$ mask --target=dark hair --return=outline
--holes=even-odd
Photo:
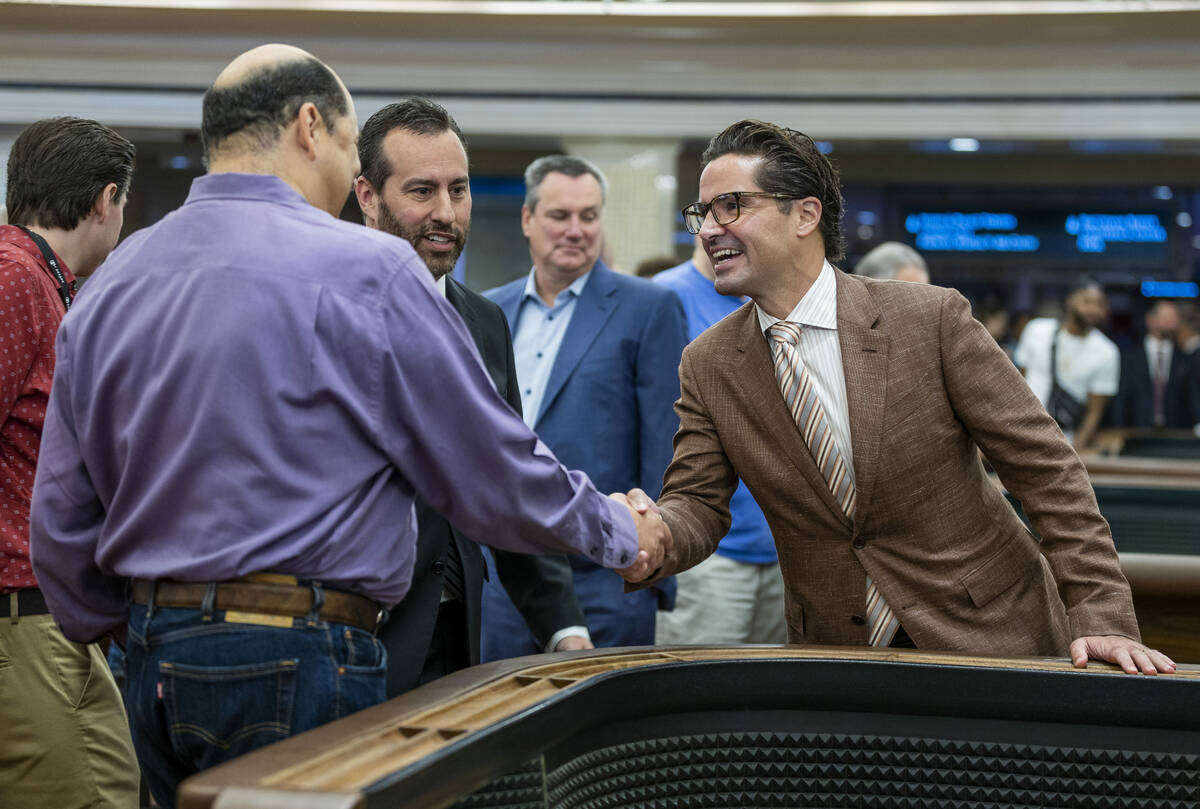
[[[637,264],[634,273],[637,277],[649,278],[661,272],[674,267],[681,263],[677,257],[665,254],[652,256],[644,259]]]
[[[595,178],[600,186],[602,197],[602,203],[606,201],[608,186],[608,182],[602,171],[591,161],[575,155],[551,155],[536,159],[526,169],[524,175],[526,190],[524,205],[532,212],[540,198],[540,186],[550,173],[560,173],[573,178],[589,174]]]
[[[360,133],[358,148],[362,175],[376,190],[381,190],[393,170],[382,151],[382,140],[394,129],[399,128],[416,134],[434,136],[450,131],[456,135],[466,151],[466,140],[460,128],[444,107],[426,98],[420,97],[410,97],[384,107],[371,116],[364,125]]]
[[[1104,287],[1099,280],[1092,276],[1085,274],[1078,274],[1072,278],[1066,297],[1069,297],[1077,292],[1085,290],[1095,289],[1103,293]]]
[[[826,258],[832,262],[843,260],[845,252],[845,242],[841,227],[844,206],[837,169],[809,136],[791,129],[755,120],[744,120],[730,126],[711,140],[700,160],[703,166],[726,154],[750,155],[764,158],[754,180],[764,191],[793,195],[799,198],[813,196],[821,202],[822,212],[819,228],[823,239]],[[791,202],[782,200],[778,202],[782,211],[790,210]]]
[[[224,141],[236,135],[246,139],[251,150],[265,150],[272,147],[306,102],[312,102],[325,120],[327,131],[332,132],[338,119],[348,114],[349,101],[335,74],[325,65],[313,57],[305,57],[257,70],[236,84],[219,88],[212,86],[204,95],[201,130],[206,162],[210,159],[213,151],[222,147]]]
[[[72,230],[82,221],[106,186],[111,183],[117,186],[117,200],[128,192],[134,168],[135,150],[133,144],[110,128],[95,121],[71,117],[61,117],[38,121],[24,130],[13,143],[8,159],[6,200],[9,222],[18,225],[31,225]]]

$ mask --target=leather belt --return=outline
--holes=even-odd
[[[213,609],[303,618],[310,614],[313,604],[313,589],[311,585],[296,583],[293,577],[269,576],[283,581],[216,581]],[[350,625],[374,633],[382,622],[385,613],[380,604],[366,597],[323,587],[324,603],[319,613],[321,620]],[[164,607],[201,608],[209,586],[207,582],[150,581],[135,578],[132,582],[132,601],[141,604],[149,603],[152,584],[156,584],[154,591],[154,605]]]
[[[43,596],[39,589],[33,588],[19,590],[0,596],[0,618],[10,617],[13,613],[12,608],[13,596],[16,596],[16,608],[18,616],[24,616],[45,615],[50,613]]]

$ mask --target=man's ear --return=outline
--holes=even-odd
[[[819,228],[822,212],[822,204],[816,197],[806,197],[794,202],[799,214],[796,221],[796,231],[798,236],[806,237]]]
[[[296,138],[297,144],[304,155],[311,160],[315,160],[317,155],[317,142],[324,129],[324,122],[321,114],[313,102],[304,102],[297,113],[296,125],[297,123]]]
[[[364,218],[364,223],[374,227],[377,217],[377,206],[379,195],[370,182],[360,174],[355,180],[353,188],[359,206]]]
[[[527,205],[523,205],[521,213],[521,225],[523,234],[528,240],[530,231],[530,224],[532,216],[532,212]]]
[[[101,191],[95,199],[90,213],[96,217],[98,223],[104,223],[115,210],[119,201],[119,189],[115,183],[108,183]]]

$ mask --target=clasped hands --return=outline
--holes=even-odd
[[[626,494],[614,493],[608,496],[622,503],[629,508],[638,533],[639,549],[636,560],[628,567],[616,570],[627,582],[634,583],[645,580],[661,567],[667,554],[671,551],[673,544],[671,533],[654,503],[641,489],[635,488]]]

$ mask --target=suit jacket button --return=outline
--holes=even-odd
[[[865,624],[865,618],[860,615],[851,615],[851,622],[856,625],[860,626]]]
[[[856,549],[863,549],[866,544],[866,540],[861,537],[857,537],[853,542],[853,547]]]
[[[437,575],[441,575],[444,570],[444,563],[439,560],[434,563],[431,568],[432,572]]]

